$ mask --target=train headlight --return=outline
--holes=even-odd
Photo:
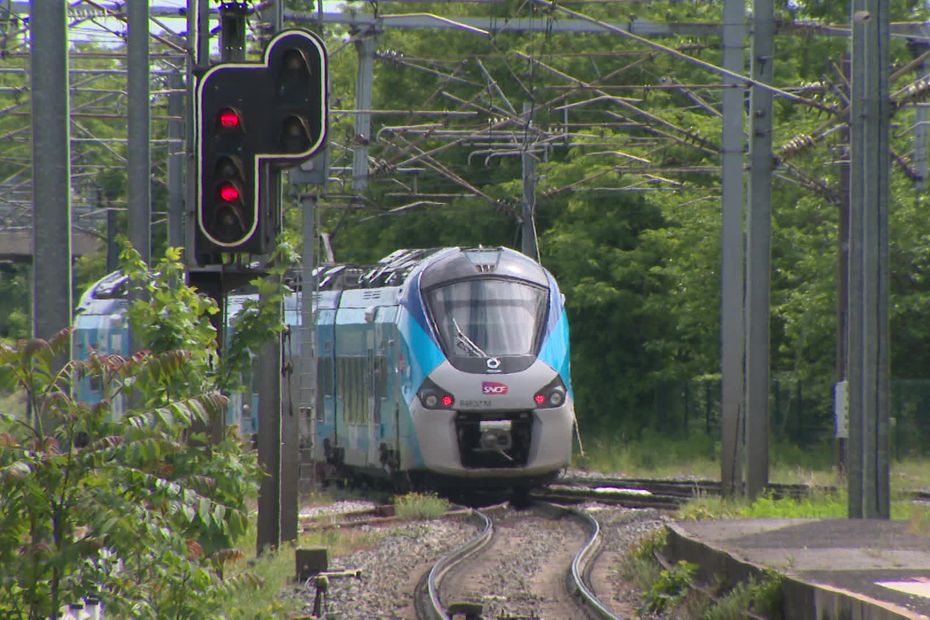
[[[441,388],[429,379],[426,379],[417,394],[423,406],[428,409],[451,409],[455,402],[454,396]]]
[[[560,377],[557,375],[551,382],[534,395],[534,402],[538,408],[553,408],[561,406],[566,401],[566,389]]]

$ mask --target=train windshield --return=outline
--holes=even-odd
[[[450,357],[480,357],[530,355],[536,354],[538,330],[546,315],[547,291],[543,288],[519,281],[495,279],[471,279],[438,287],[427,292],[427,303],[434,322],[438,329],[443,348]]]

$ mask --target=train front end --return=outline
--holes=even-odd
[[[570,379],[568,325],[561,295],[553,277],[537,263],[520,253],[504,248],[468,250],[455,249],[440,253],[415,274],[402,302],[411,317],[413,367],[419,376],[411,377],[410,409],[421,461],[408,469],[425,471],[434,485],[526,488],[551,481],[570,462],[574,412]]]

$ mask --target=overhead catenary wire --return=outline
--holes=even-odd
[[[817,109],[832,111],[832,109],[816,101],[804,98],[771,85],[763,83],[746,76],[683,53],[675,49],[650,40],[603,21],[560,6],[555,2],[547,0],[531,0],[532,2],[569,15],[577,19],[594,23],[616,34],[708,70],[741,82],[746,85],[750,85],[767,90],[778,96],[796,103],[801,103]]]

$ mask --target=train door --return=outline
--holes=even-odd
[[[396,330],[395,319],[397,312],[397,306],[384,306],[379,308],[375,337],[377,345],[375,376],[376,393],[374,397],[378,420],[378,463],[382,468],[386,466],[396,468],[400,443],[398,435],[399,421],[399,413],[396,403],[396,389],[397,379],[394,375],[396,356]]]
[[[342,396],[336,392],[336,309],[339,298],[339,292],[333,293],[321,293],[318,299],[317,320],[317,402],[316,419],[313,425],[313,452],[315,460],[340,463],[341,453],[337,450],[341,446],[343,430],[337,422],[337,398]]]
[[[343,464],[357,467],[366,465],[369,439],[368,380],[367,325],[364,318],[364,309],[349,305],[339,309],[336,318],[335,358],[336,366],[336,424],[338,428],[339,449],[344,456]]]

